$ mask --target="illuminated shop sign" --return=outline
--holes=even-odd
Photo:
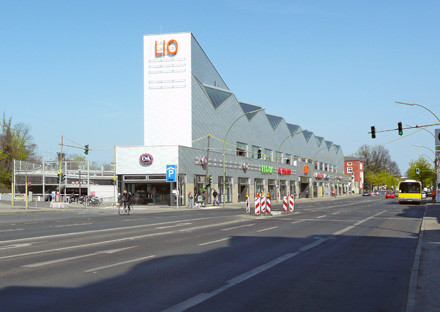
[[[273,173],[273,167],[271,166],[267,166],[263,165],[262,167],[261,165],[261,172],[264,173]]]
[[[292,169],[282,168],[278,168],[278,173],[282,175],[290,175],[292,173],[291,170]]]
[[[151,165],[153,161],[153,156],[150,154],[146,153],[141,155],[140,154],[139,161],[141,165]]]
[[[178,50],[178,44],[176,40],[172,39],[167,42],[164,40],[158,44],[157,40],[156,42],[155,40],[155,55],[158,56],[162,56],[167,54],[170,55],[176,55]]]

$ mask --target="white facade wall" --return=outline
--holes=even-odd
[[[117,173],[118,175],[137,174],[159,174],[157,173],[165,174],[166,170],[166,165],[178,165],[178,146],[135,146],[133,147],[116,147],[116,155]],[[153,156],[153,162],[149,165],[144,165],[140,163],[139,158],[141,155],[147,153]]]
[[[144,145],[150,146],[157,145],[182,145],[191,146],[191,129],[192,125],[191,116],[191,43],[192,35],[188,32],[178,34],[168,34],[144,36]]]

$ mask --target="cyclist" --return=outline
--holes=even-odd
[[[131,201],[132,197],[131,193],[124,189],[122,197],[122,201],[125,209],[126,205],[127,206],[129,211],[131,208]]]

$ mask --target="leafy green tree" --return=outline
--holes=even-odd
[[[435,177],[435,173],[434,169],[432,165],[427,159],[422,156],[420,156],[417,160],[413,160],[409,163],[409,167],[406,173],[406,176],[410,179],[422,182],[423,186],[431,186],[433,181]],[[415,173],[417,168],[419,170],[419,174]]]
[[[7,118],[4,112],[0,125],[1,132],[0,133],[0,188],[3,190],[9,189],[12,183],[13,167],[13,160],[27,160],[35,156],[36,145],[32,141],[29,127],[20,123],[13,126],[12,118]]]

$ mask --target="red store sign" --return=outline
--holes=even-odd
[[[279,168],[278,171],[279,174],[284,175],[291,175],[291,169],[283,168]]]

